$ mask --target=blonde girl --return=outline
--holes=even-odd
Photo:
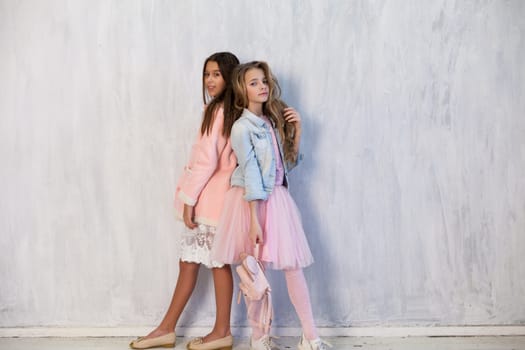
[[[295,109],[287,107],[280,97],[280,88],[267,63],[255,61],[238,66],[234,72],[233,85],[235,97],[235,113],[240,116],[233,125],[231,135],[232,146],[239,162],[231,178],[232,187],[227,193],[223,210],[217,231],[217,241],[212,250],[212,258],[227,264],[235,264],[240,262],[240,252],[253,253],[255,244],[259,244],[260,258],[267,268],[284,271],[285,277],[290,298],[300,320],[303,330],[303,335],[298,345],[299,350],[325,349],[327,344],[319,338],[313,318],[308,289],[302,269],[312,263],[313,259],[302,225],[299,211],[288,191],[288,172],[296,165],[299,158],[299,147],[301,135],[301,117]],[[269,336],[250,313],[258,308],[248,304],[248,319],[252,328],[250,347],[256,350],[269,350],[272,346]]]

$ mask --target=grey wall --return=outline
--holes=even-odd
[[[525,67],[525,3],[521,1],[199,1],[0,1],[0,327],[153,325],[160,320],[170,299],[178,271],[178,239],[182,225],[175,220],[172,207],[174,189],[200,122],[201,100],[200,75],[204,58],[215,51],[230,50],[243,60],[264,59],[270,63],[281,82],[285,99],[301,111],[304,122],[304,163],[292,175],[292,192],[301,210],[316,264],[306,270],[316,318],[320,326],[525,324]],[[209,271],[202,272],[197,291],[179,325],[208,326],[214,321],[214,305]],[[273,276],[278,326],[298,326],[280,274]],[[233,324],[244,324],[243,306],[234,306]]]

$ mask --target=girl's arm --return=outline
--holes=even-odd
[[[255,154],[254,147],[250,135],[250,131],[241,123],[238,122],[233,125],[231,133],[231,144],[237,158],[238,165],[242,170],[244,178],[244,199],[248,201],[259,200],[257,199],[267,200],[268,194],[264,189],[261,172]]]
[[[259,221],[258,216],[258,200],[254,200],[249,202],[250,212],[250,222],[249,237],[254,246],[258,243],[263,244],[263,240],[262,231]]]
[[[188,223],[193,223],[193,208],[196,204],[200,194],[217,168],[220,150],[218,149],[219,139],[222,132],[223,120],[222,107],[214,117],[214,122],[209,134],[199,135],[192,147],[190,158],[177,188],[177,196],[184,204],[183,220],[190,229],[194,227]]]

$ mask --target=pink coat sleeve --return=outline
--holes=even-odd
[[[200,135],[200,130],[195,142],[192,147],[190,158],[179,181],[176,191],[176,198],[186,204],[194,206],[197,202],[200,194],[217,168],[219,159],[219,140],[222,133],[223,123],[223,112],[221,107],[215,116],[212,127],[209,134]]]

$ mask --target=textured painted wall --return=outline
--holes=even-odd
[[[203,59],[213,51],[234,51],[242,60],[267,59],[281,82],[285,99],[303,113],[305,162],[292,175],[292,191],[301,209],[316,263],[306,271],[316,316],[319,326],[378,325],[472,325],[525,323],[525,119],[525,3],[521,1],[240,1],[1,1],[0,6],[0,285],[0,326],[150,325],[159,322],[169,301],[178,271],[178,239],[182,225],[175,220],[171,206],[175,183],[182,169],[200,121],[201,101],[200,75]],[[179,325],[208,326],[214,321],[214,305],[209,271],[202,272],[197,291]],[[298,326],[281,274],[273,275],[278,326]],[[243,306],[234,307],[233,324],[244,324]]]

